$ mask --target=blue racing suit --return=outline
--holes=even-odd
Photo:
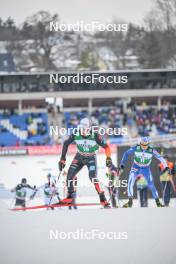
[[[164,158],[151,146],[150,146],[145,150],[142,149],[140,145],[137,145],[132,147],[124,153],[123,157],[120,164],[120,168],[125,166],[126,161],[127,163],[128,157],[132,154],[134,154],[134,161],[129,175],[128,186],[128,197],[132,198],[133,196],[133,190],[134,184],[136,180],[139,175],[143,175],[147,182],[147,185],[151,192],[154,199],[158,199],[158,193],[155,186],[153,181],[153,177],[150,169],[150,165],[154,156],[156,158],[163,164],[164,168],[164,170],[167,166],[167,164]]]

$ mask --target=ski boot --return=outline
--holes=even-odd
[[[162,204],[161,204],[160,200],[158,198],[156,199],[155,200],[157,207],[166,207]]]
[[[104,192],[100,193],[99,194],[100,202],[103,207],[106,208],[111,208],[109,203],[108,203],[104,194]]]
[[[132,198],[129,198],[128,202],[123,205],[123,208],[131,208],[133,204],[133,202]]]
[[[67,197],[61,200],[60,200],[58,204],[72,204],[74,200],[72,193],[69,193]]]

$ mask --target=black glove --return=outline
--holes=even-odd
[[[106,160],[106,165],[107,167],[111,167],[112,165],[112,161],[111,157],[107,157]]]
[[[119,169],[122,170],[124,170],[124,165],[122,165],[124,164],[120,165]]]
[[[165,169],[162,169],[164,170],[160,173],[162,174],[166,172],[170,173],[170,168],[169,167],[165,167]]]
[[[60,160],[58,166],[59,164],[59,170],[62,171],[65,166],[65,164],[66,160],[64,159],[62,159]]]

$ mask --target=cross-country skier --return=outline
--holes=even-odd
[[[50,204],[56,203],[61,200],[60,199],[58,189],[56,185],[56,181],[54,177],[49,173],[47,175],[47,182],[43,185],[37,188],[35,192],[32,197],[33,199],[37,192],[37,191],[41,190],[43,191],[44,203],[47,206],[52,205]],[[51,207],[52,210],[55,208]]]
[[[128,193],[129,201],[123,206],[126,207],[132,207],[133,201],[133,187],[136,180],[139,175],[142,174],[146,180],[148,184],[148,187],[151,192],[154,199],[155,199],[157,207],[161,207],[163,206],[160,202],[159,198],[158,193],[154,184],[153,179],[150,168],[150,165],[154,156],[156,158],[163,164],[164,171],[168,171],[168,167],[166,162],[164,158],[150,145],[150,141],[148,137],[144,137],[140,139],[140,144],[132,147],[129,150],[125,152],[121,161],[119,169],[119,174],[121,174],[124,169],[124,168],[129,156],[134,153],[134,162],[131,169],[129,176],[128,185]]]
[[[35,193],[36,187],[34,186],[35,187],[31,187],[28,183],[27,185],[27,181],[24,177],[21,181],[22,182],[10,191],[15,192],[15,207],[19,206],[22,207],[26,207],[26,201],[27,189],[33,190]]]
[[[56,184],[56,180],[53,178],[52,177],[50,173],[47,176],[47,181],[48,179],[47,184],[46,182],[43,189],[44,195],[44,201],[45,205],[50,205],[55,202],[55,203],[59,201],[60,200],[58,190]],[[55,208],[50,208],[53,209]]]
[[[163,197],[164,204],[167,208],[169,206],[171,195],[172,189],[173,187],[173,190],[176,194],[176,187],[174,183],[173,176],[175,175],[174,164],[174,163],[170,161],[168,156],[165,156],[166,161],[169,168],[169,171],[167,171],[163,172],[163,165],[161,162],[158,167],[159,167],[160,171],[160,180],[162,185]]]
[[[72,162],[68,171],[67,180],[68,195],[66,199],[61,201],[65,203],[70,203],[73,201],[74,185],[73,187],[74,180],[78,172],[85,166],[87,166],[89,173],[89,179],[93,182],[100,199],[100,203],[105,207],[109,206],[104,193],[100,186],[99,182],[97,178],[97,169],[96,152],[100,146],[105,149],[106,157],[106,165],[108,168],[112,164],[110,147],[105,141],[103,137],[97,132],[93,131],[92,128],[91,120],[87,118],[83,118],[80,122],[78,133],[71,134],[68,139],[64,143],[61,158],[59,162],[59,166],[60,172],[65,167],[66,159],[66,155],[68,148],[71,143],[75,142],[77,147],[77,152]]]

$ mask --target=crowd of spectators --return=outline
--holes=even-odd
[[[124,108],[123,104],[119,103],[113,106],[102,107],[94,109],[91,115],[91,117],[93,124],[101,126],[107,128],[107,127],[116,128],[127,127],[129,131],[135,131],[132,136],[155,136],[163,134],[176,133],[176,106],[171,105],[166,102],[160,107],[156,106],[150,106],[143,102],[141,106],[131,103]],[[72,112],[66,112],[64,115],[64,123],[66,127],[76,127],[79,123],[80,119],[88,116],[88,111],[76,111]]]
[[[139,135],[148,134],[152,133],[153,134],[159,133],[160,134],[165,133],[167,134],[176,132],[176,107],[172,107],[167,104],[166,104],[159,109],[150,107],[144,110],[136,110],[135,120]]]

